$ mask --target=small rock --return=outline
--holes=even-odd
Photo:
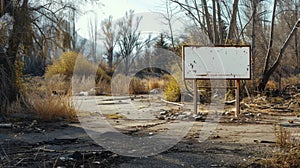
[[[258,112],[257,117],[261,117],[261,113],[259,113]]]
[[[186,115],[178,115],[177,119],[180,120],[184,120],[182,119],[186,118]]]
[[[183,115],[190,116],[192,115],[192,112],[184,112]]]
[[[212,137],[213,139],[217,139],[222,138],[218,135]]]
[[[65,161],[66,159],[66,158],[62,156],[63,157],[58,158],[62,161]]]
[[[230,121],[236,121],[238,119],[234,118],[231,118]]]
[[[165,117],[161,116],[157,119],[161,120],[165,120]]]
[[[198,116],[194,117],[195,121],[204,121],[204,118],[201,116]]]
[[[228,111],[224,113],[222,114],[224,115],[230,115],[230,112]]]
[[[0,124],[0,128],[12,128],[13,125],[10,123],[3,123],[5,124]]]
[[[114,154],[110,157],[115,158],[116,158],[120,155],[117,154]]]
[[[161,90],[157,88],[153,89],[148,93],[153,94],[157,94],[161,93]]]
[[[169,112],[165,111],[162,111],[161,113],[160,111],[160,115],[165,115]]]
[[[252,113],[246,113],[245,116],[247,116],[253,118],[255,115]]]
[[[292,124],[295,122],[292,120],[288,120],[289,123]]]
[[[100,161],[94,161],[93,164],[98,165],[102,164],[101,163]]]
[[[76,159],[77,160],[82,159],[83,154],[82,156],[81,152],[77,151],[76,151],[72,154],[72,158]]]
[[[88,96],[88,92],[81,91],[79,94],[79,96]]]
[[[192,116],[188,116],[187,120],[190,121],[194,121],[195,119],[196,118]]]

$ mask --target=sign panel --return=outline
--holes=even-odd
[[[185,79],[243,79],[243,80],[251,78],[251,70],[250,72],[251,65],[250,52],[251,54],[250,46],[219,46],[215,47],[199,46],[183,46],[183,68],[184,75],[183,73]]]

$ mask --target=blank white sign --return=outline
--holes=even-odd
[[[250,66],[251,68],[250,59],[250,46],[224,46],[214,47],[192,46],[183,46],[183,56],[184,78],[187,79],[251,79]]]

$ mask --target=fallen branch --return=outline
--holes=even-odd
[[[4,124],[0,124],[0,128],[11,128],[12,126],[12,124],[10,123],[6,123]]]
[[[184,104],[176,103],[177,102],[172,102],[162,99],[160,100],[166,103],[180,106],[184,106]]]
[[[275,142],[274,141],[260,140],[254,140],[254,142],[259,143],[269,143],[274,144]]]

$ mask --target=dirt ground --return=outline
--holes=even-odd
[[[209,109],[213,104],[199,105],[201,114],[196,115],[191,112],[192,106],[189,102],[182,106],[161,101],[158,96],[115,97],[101,96],[88,96],[86,97],[76,97],[75,101],[80,112],[78,114],[80,122],[45,122],[26,118],[0,124],[0,158],[0,167],[6,168],[11,167],[97,167],[135,168],[140,167],[168,167],[172,168],[181,167],[258,167],[255,162],[269,157],[275,149],[276,138],[274,132],[274,126],[280,125],[288,129],[295,139],[299,138],[300,121],[299,114],[299,100],[295,98],[283,99],[285,101],[269,99],[265,97],[258,97],[242,101],[242,110],[239,118],[234,118],[233,105],[225,105],[222,111],[218,111],[218,120],[208,120],[209,114],[217,112]],[[128,147],[132,145],[129,141],[125,142],[117,138],[101,140],[91,137],[91,130],[100,137],[104,137],[111,132],[107,125],[109,125],[120,133],[135,138],[153,137],[162,133],[179,141],[160,153],[147,156],[133,157],[133,153],[143,149]],[[106,148],[100,143],[114,141],[113,150]],[[135,151],[128,151],[128,155],[116,152],[112,152],[119,148],[123,150],[136,149]],[[156,144],[165,144],[164,140],[160,141],[153,138]],[[294,102],[298,103],[298,105],[290,106]],[[180,138],[176,139],[178,135],[184,135]],[[166,133],[171,130],[170,135]],[[185,127],[189,127],[186,132]]]

